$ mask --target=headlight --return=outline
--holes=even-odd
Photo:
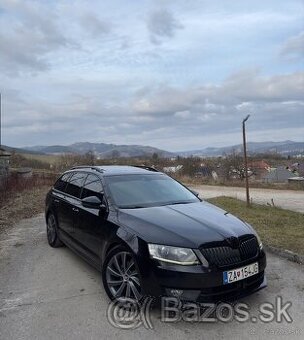
[[[260,250],[262,250],[263,249],[263,245],[261,240],[258,234],[256,234],[257,239],[259,246]]]
[[[192,249],[186,248],[181,248],[169,246],[152,244],[148,244],[149,252],[151,257],[160,261],[161,261],[174,264],[185,265],[192,265],[199,264],[199,262],[195,254]]]

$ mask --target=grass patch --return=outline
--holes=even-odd
[[[275,207],[253,204],[248,208],[245,202],[229,197],[219,197],[208,199],[210,203],[214,204],[251,224],[258,233],[265,244],[279,248],[289,250],[299,254],[304,255],[304,214],[282,209]]]

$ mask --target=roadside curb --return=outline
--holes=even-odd
[[[295,253],[291,251],[282,249],[267,245],[264,244],[264,249],[267,251],[272,253],[289,260],[290,261],[295,262],[299,264],[304,264],[304,255],[300,255]]]

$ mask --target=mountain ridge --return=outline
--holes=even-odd
[[[68,145],[60,145],[42,146],[24,147],[24,149],[34,152],[40,152],[44,154],[58,154],[69,153],[84,154],[88,152],[93,152],[96,156],[101,158],[120,157],[134,157],[151,156],[155,153],[162,157],[174,157],[175,153],[163,150],[153,147],[134,144],[133,145],[121,144],[121,145],[102,143],[78,142]]]
[[[21,148],[5,147],[10,152],[14,150],[20,153],[46,154],[63,154],[67,153],[84,154],[88,152],[93,152],[98,158],[125,157],[150,157],[155,153],[160,157],[171,157],[182,156],[187,157],[192,156],[215,157],[222,156],[233,152],[240,153],[243,151],[243,145],[239,144],[222,147],[210,147],[199,149],[186,151],[172,152],[149,146],[145,146],[136,144],[129,145],[125,144],[116,145],[116,144],[82,142],[79,142],[68,145],[56,145],[40,146],[42,145]],[[284,156],[302,154],[304,154],[304,142],[297,142],[290,140],[275,142],[271,141],[261,142],[248,142],[247,144],[248,154],[277,153]]]
[[[277,153],[285,156],[289,155],[304,154],[304,142],[297,142],[289,140],[284,141],[274,142],[273,141],[259,142],[247,142],[247,148],[248,154],[271,153]],[[226,154],[230,154],[234,152],[239,153],[243,152],[243,144],[238,144],[229,146],[221,147],[210,147],[202,149],[193,150],[181,152],[176,153],[182,156],[202,156],[211,157],[222,156]]]

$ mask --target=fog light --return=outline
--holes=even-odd
[[[170,289],[170,294],[175,297],[179,297],[183,294],[183,290],[174,289]]]

